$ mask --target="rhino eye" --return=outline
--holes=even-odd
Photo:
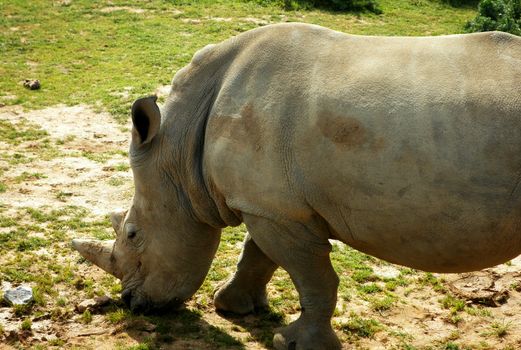
[[[126,225],[126,229],[125,230],[127,233],[127,239],[132,239],[136,237],[139,231],[136,225],[130,223]]]

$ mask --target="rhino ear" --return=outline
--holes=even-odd
[[[142,145],[150,142],[158,132],[160,127],[161,117],[160,110],[156,103],[157,99],[157,96],[151,96],[136,100],[133,104],[131,112],[133,125],[132,134],[132,142],[138,145]]]

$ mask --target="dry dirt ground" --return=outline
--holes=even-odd
[[[391,308],[372,308],[366,299],[353,295],[350,300],[341,294],[333,323],[346,348],[373,349],[465,349],[521,349],[521,257],[511,262],[486,271],[467,275],[428,275],[412,271],[407,285],[399,285],[392,291],[397,300]],[[19,144],[0,142],[2,177],[7,189],[0,196],[3,215],[14,215],[25,208],[61,209],[71,205],[86,209],[86,219],[93,221],[106,220],[106,214],[113,209],[127,206],[132,196],[132,179],[125,153],[128,146],[129,126],[118,125],[109,114],[95,112],[87,106],[57,106],[43,110],[25,111],[18,107],[0,107],[0,120],[16,125],[33,125],[47,132],[51,147],[42,151],[41,145],[33,141],[25,141]],[[91,322],[86,322],[80,313],[74,311],[74,305],[88,297],[85,291],[68,288],[59,289],[56,299],[63,297],[67,302],[59,307],[64,310],[63,317],[55,318],[48,315],[57,303],[51,297],[38,316],[31,316],[33,330],[21,336],[20,326],[24,316],[17,316],[14,309],[0,304],[0,323],[4,332],[0,337],[0,349],[37,347],[44,348],[87,348],[107,349],[132,347],[156,336],[155,326],[146,323],[133,329],[124,327],[107,319],[108,315],[93,313]],[[255,316],[249,316],[240,321],[223,318],[214,312],[210,301],[201,314],[201,321],[208,327],[214,327],[240,341],[246,349],[265,349],[266,345],[258,341],[247,325],[255,322]],[[58,249],[44,249],[39,253],[47,256],[48,260],[71,265],[75,274],[99,284],[106,278],[105,274],[92,266],[79,262],[79,256],[69,248],[68,239],[81,235],[71,229],[67,234],[66,241],[57,245]],[[354,318],[353,313],[363,319],[374,319],[379,325],[373,335],[365,335],[348,330],[355,328],[345,326]],[[192,338],[163,343],[160,348],[183,349],[212,348],[210,341],[201,342]],[[376,275],[389,276],[400,274],[401,268],[386,264],[374,264],[373,269]],[[436,289],[437,282],[430,282],[429,278],[437,281],[454,296],[464,301],[463,305],[454,304]],[[201,296],[196,296],[188,304],[188,308],[196,308]],[[0,256],[0,264],[12,263],[12,256]],[[30,159],[25,162],[11,162],[19,154]],[[286,315],[286,321],[296,318],[299,311]],[[270,286],[271,296],[281,292]],[[0,233],[6,233],[9,228],[1,228]],[[339,250],[347,248],[339,244]],[[377,280],[376,285],[385,283]]]

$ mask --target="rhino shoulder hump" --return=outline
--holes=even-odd
[[[204,47],[203,48],[198,50],[194,55],[191,61],[192,65],[199,65],[203,63],[208,60],[212,53],[215,49],[217,45],[215,44],[209,44]]]

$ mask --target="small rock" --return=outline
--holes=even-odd
[[[26,305],[33,301],[33,292],[31,287],[25,286],[20,286],[13,289],[6,290],[4,294],[4,300],[11,305]]]
[[[57,340],[59,338],[56,335],[52,334],[48,334],[46,337],[47,341],[49,341],[49,342]]]
[[[39,80],[35,80],[25,79],[23,83],[23,86],[31,90],[35,90],[40,89],[41,86]]]
[[[84,313],[87,309],[92,310],[95,306],[96,305],[96,301],[93,299],[87,299],[76,305],[76,311],[79,313]]]
[[[86,310],[93,311],[109,303],[111,299],[110,297],[104,295],[104,296],[95,297],[94,299],[87,299],[76,305],[76,310],[78,313],[82,313],[86,311]]]
[[[10,289],[12,288],[12,284],[10,282],[6,281],[2,281],[1,284],[1,290],[5,291]]]

